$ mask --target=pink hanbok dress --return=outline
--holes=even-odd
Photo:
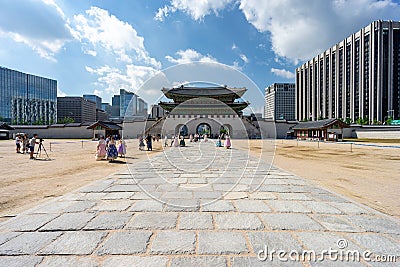
[[[105,158],[107,153],[106,148],[106,141],[104,139],[100,139],[102,140],[99,140],[97,148],[96,157],[95,155],[96,160],[101,160]]]
[[[228,150],[231,146],[231,141],[229,137],[226,137],[226,139],[224,143],[224,148],[225,146]]]

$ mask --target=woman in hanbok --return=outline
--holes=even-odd
[[[219,137],[216,143],[216,147],[222,147],[221,137]]]
[[[121,138],[118,143],[118,153],[120,156],[121,157],[125,157],[126,151],[126,142]]]
[[[179,144],[178,136],[176,135],[173,142],[173,146],[175,147],[179,147],[180,143]]]
[[[145,146],[143,137],[140,137],[139,140],[139,150],[142,150],[140,151],[144,150],[144,148]]]
[[[110,162],[114,160],[118,157],[118,152],[116,146],[115,141],[113,137],[111,137],[109,143],[108,142],[107,158]]]
[[[103,136],[101,136],[99,142],[98,140],[96,155],[95,157],[97,161],[99,161],[105,158],[107,154],[106,147],[106,142]]]
[[[227,134],[224,144],[224,145],[228,150],[231,146],[231,141],[229,136]]]

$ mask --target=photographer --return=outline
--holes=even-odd
[[[36,134],[35,133],[31,139],[30,139],[29,143],[30,155],[30,159],[34,159],[33,155],[34,153],[35,144],[40,144],[37,141],[38,135]]]

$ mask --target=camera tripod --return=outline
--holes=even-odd
[[[45,153],[48,160],[49,159],[50,159],[48,154],[42,142],[43,141],[40,141],[36,154],[36,159],[41,156],[42,148]]]

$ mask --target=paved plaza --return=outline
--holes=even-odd
[[[380,256],[400,255],[400,222],[360,204],[351,201],[321,188],[301,178],[270,165],[263,160],[251,157],[244,150],[216,148],[213,142],[190,143],[184,148],[167,148],[164,152],[138,164],[128,164],[125,170],[95,182],[76,191],[44,203],[0,224],[0,266],[105,266],[109,267],[126,266],[237,266],[399,266],[400,258],[397,256],[397,263],[378,263],[368,260]],[[329,259],[328,249],[341,251],[343,259]],[[314,258],[293,258],[307,251],[315,252]],[[348,251],[360,252],[360,259],[354,261]]]

